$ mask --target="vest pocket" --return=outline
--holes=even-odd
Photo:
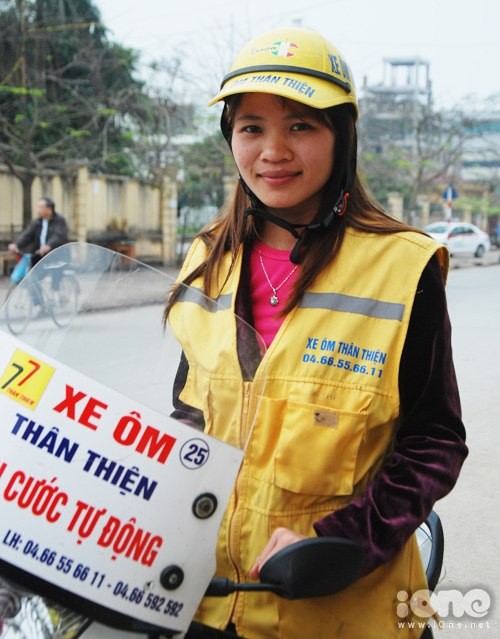
[[[366,414],[335,410],[317,405],[294,402],[289,400],[283,415],[283,422],[274,460],[274,482],[276,486],[295,493],[315,495],[352,495],[355,481],[357,456],[361,441],[365,432]]]

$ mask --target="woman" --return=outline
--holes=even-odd
[[[388,216],[366,192],[356,171],[356,133],[357,103],[350,71],[339,51],[316,32],[295,28],[273,31],[249,42],[238,56],[212,103],[224,100],[221,129],[231,149],[240,177],[233,200],[218,220],[193,242],[179,279],[224,302],[215,311],[183,297],[181,285],[172,294],[164,314],[181,340],[185,356],[178,377],[177,416],[195,422],[211,433],[239,443],[249,437],[242,467],[219,536],[216,574],[239,580],[256,579],[264,562],[278,550],[305,537],[331,535],[356,540],[364,551],[363,575],[356,583],[332,597],[291,601],[260,593],[243,593],[222,599],[205,598],[198,617],[206,625],[231,630],[247,638],[381,639],[422,636],[422,626],[414,628],[397,614],[398,592],[413,593],[427,586],[413,534],[437,501],[452,489],[467,453],[450,342],[450,328],[443,285],[449,258],[444,248],[425,235]],[[267,343],[265,355],[241,324],[234,346],[234,312],[254,326]]]

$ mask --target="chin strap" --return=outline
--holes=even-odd
[[[252,217],[263,219],[272,223],[288,231],[297,239],[301,238],[301,233],[299,233],[298,229],[308,226],[304,224],[293,224],[257,206],[253,206],[246,209],[244,213],[244,217],[254,216]]]
[[[259,207],[254,205],[246,209],[244,213],[245,217],[251,216],[266,220],[290,232],[297,241],[292,250],[290,256],[290,261],[295,264],[299,264],[301,260],[301,253],[304,242],[307,235],[306,231],[314,231],[328,228],[333,224],[336,216],[339,217],[343,216],[347,208],[347,201],[349,194],[342,189],[340,194],[330,213],[322,220],[316,223],[304,224],[297,224],[291,223]],[[251,198],[254,204],[254,199],[248,190],[244,189]],[[241,179],[242,185],[246,186]]]

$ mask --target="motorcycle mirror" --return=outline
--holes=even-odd
[[[343,589],[360,577],[362,562],[362,551],[359,545],[350,540],[332,537],[322,537],[303,540],[286,547],[271,557],[260,569],[260,582],[246,582],[240,583],[214,576],[204,596],[223,597],[235,592],[263,591],[270,592],[287,599],[298,599],[331,595]]]
[[[358,579],[361,573],[362,561],[362,550],[358,544],[350,540],[331,537],[322,537],[302,540],[283,549],[271,557],[262,567],[260,571],[260,580],[272,585],[272,591],[287,599],[297,599],[330,595],[340,591]]]

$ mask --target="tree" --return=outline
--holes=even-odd
[[[179,193],[181,205],[195,208],[210,205],[219,207],[223,204],[224,198],[223,180],[226,170],[227,159],[229,154],[226,143],[218,132],[196,143],[187,146],[180,151],[183,173],[183,179],[180,185]]]
[[[416,204],[418,195],[432,191],[443,180],[458,174],[464,146],[471,136],[470,119],[466,112],[458,107],[449,111],[436,111],[429,105],[407,100],[399,101],[391,96],[383,96],[383,103],[379,95],[377,100],[365,99],[363,103],[363,118],[360,124],[361,153],[360,162],[369,186],[379,200],[386,203],[388,191],[397,191],[404,196],[405,208],[409,213],[410,223],[415,223]]]
[[[140,118],[149,107],[149,100],[143,91],[143,84],[134,78],[138,56],[134,51],[108,41],[105,28],[101,25],[99,12],[89,0],[0,0],[0,159],[21,182],[23,187],[23,224],[31,220],[31,188],[34,178],[49,169],[67,173],[73,170],[77,162],[88,161],[90,170],[129,174],[133,172],[132,152],[134,132],[140,124]]]
[[[160,185],[166,172],[175,173],[178,166],[175,137],[188,135],[192,136],[195,131],[195,110],[193,105],[182,96],[182,89],[184,78],[181,59],[177,58],[171,60],[161,60],[152,62],[148,67],[154,76],[148,84],[146,91],[148,98],[148,108],[143,115],[140,131],[136,131],[135,142],[135,153],[139,161],[136,170],[137,174]]]
[[[407,202],[412,186],[412,168],[404,150],[396,146],[392,146],[383,150],[379,149],[368,150],[360,153],[359,159],[360,168],[364,181],[379,202],[386,203],[391,192],[399,192]]]
[[[429,109],[424,109],[416,125],[415,138],[415,150],[412,186],[408,203],[408,209],[412,217],[415,213],[417,196],[444,178],[458,174],[465,143],[470,136],[470,118],[462,111],[458,109],[444,112],[435,112]]]

